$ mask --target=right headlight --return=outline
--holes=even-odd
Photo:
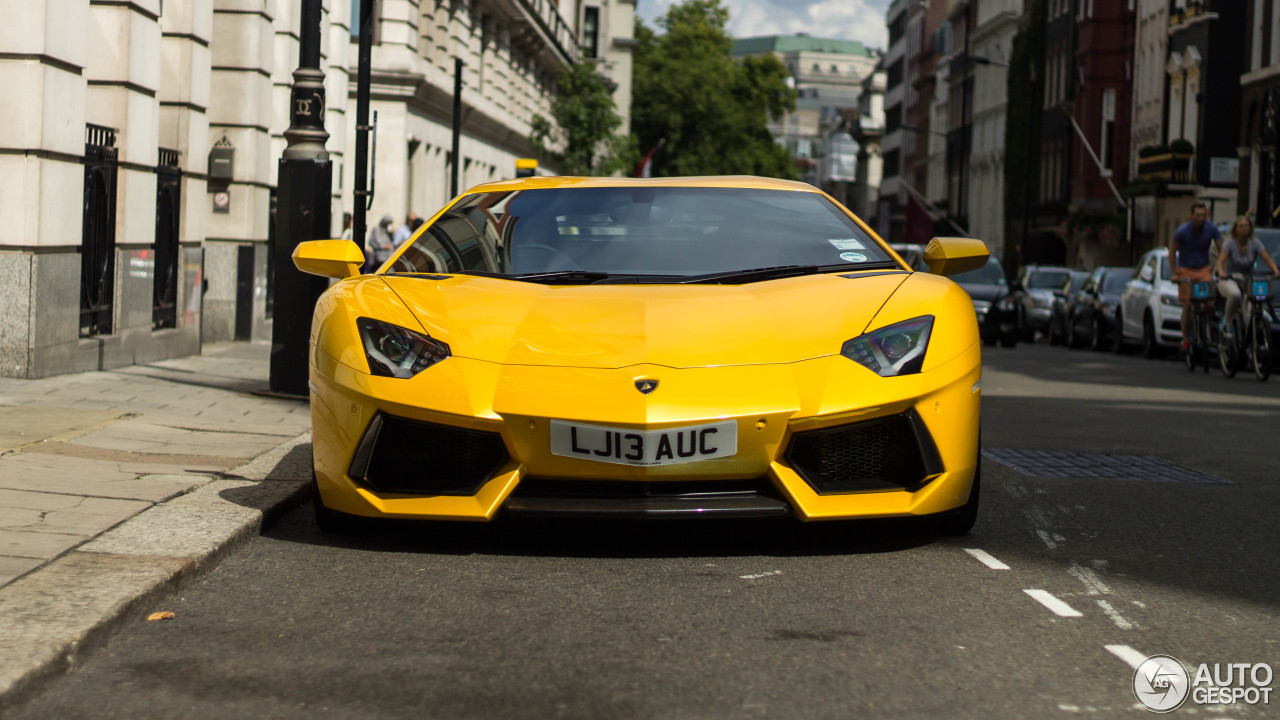
[[[923,316],[885,327],[850,340],[843,344],[841,354],[883,377],[913,374],[921,371],[934,319],[934,316]]]
[[[406,379],[451,356],[449,346],[424,334],[389,323],[361,316],[356,321],[371,374]]]

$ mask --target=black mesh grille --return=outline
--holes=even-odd
[[[382,415],[367,467],[360,478],[360,471],[353,466],[353,475],[377,491],[396,493],[445,495],[474,495],[485,481],[491,478],[508,459],[502,437],[495,433],[472,430]]]
[[[913,423],[907,415],[898,415],[819,430],[796,433],[790,442],[787,457],[793,468],[820,493],[916,489],[928,475]]]

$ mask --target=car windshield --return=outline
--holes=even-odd
[[[1280,257],[1280,230],[1270,229],[1258,229],[1254,233],[1262,243],[1270,257],[1275,261]],[[1270,273],[1270,268],[1266,266],[1260,256],[1254,266],[1254,273],[1258,275]]]
[[[835,205],[818,193],[765,189],[632,186],[605,188],[559,188],[477,193],[465,196],[422,232],[392,266],[390,272],[411,273],[471,272],[504,276],[536,276],[527,279],[549,282],[569,275],[592,282],[618,276],[662,281],[694,276],[785,266],[856,269],[892,262],[890,254]],[[768,279],[767,273],[750,279]]]
[[[1031,273],[1027,285],[1028,289],[1043,289],[1047,290],[1054,289],[1061,287],[1068,274],[1067,271],[1057,271],[1039,270]]]
[[[1167,256],[1162,255],[1159,260],[1160,264],[1160,279],[1167,281],[1171,279],[1171,275],[1170,268]]]
[[[1102,294],[1111,295],[1118,295],[1123,292],[1125,285],[1131,276],[1131,272],[1120,270],[1116,270],[1106,274],[1102,284]]]
[[[978,269],[948,277],[955,282],[961,284],[986,285],[1006,285],[1006,280],[1001,266],[995,258],[991,257],[985,265]]]

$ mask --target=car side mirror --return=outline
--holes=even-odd
[[[1144,282],[1150,283],[1154,277],[1154,273],[1150,265],[1144,265],[1139,272],[1139,278]]]
[[[342,279],[359,275],[365,260],[364,255],[360,248],[351,240],[319,240],[300,243],[291,254],[297,270],[310,274],[326,277]]]
[[[987,264],[990,254],[984,242],[976,239],[951,237],[935,237],[927,245],[923,254],[923,259],[930,273],[945,276],[955,275],[979,269]]]

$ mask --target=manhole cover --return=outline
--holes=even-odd
[[[1083,453],[1059,451],[1042,451],[1007,449],[983,449],[983,455],[1025,475],[1043,477],[1095,478],[1123,480],[1216,484],[1234,484],[1230,481],[1197,471],[1155,456],[1100,453]]]

